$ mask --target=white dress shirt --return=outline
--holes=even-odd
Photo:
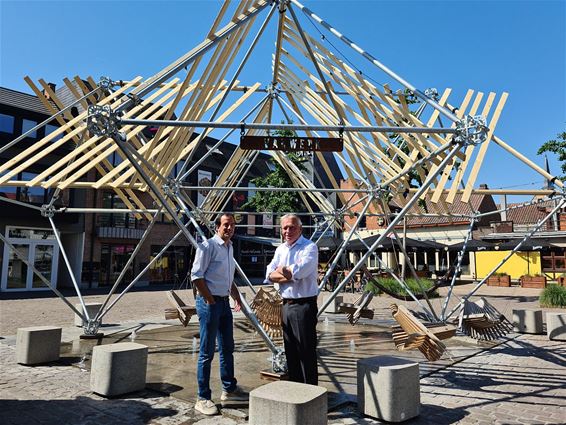
[[[316,296],[318,295],[318,246],[301,235],[294,244],[290,245],[285,242],[276,249],[273,259],[267,267],[266,274],[266,280],[270,282],[269,275],[280,266],[286,266],[291,271],[293,278],[289,283],[279,283],[279,292],[283,298],[302,298]]]

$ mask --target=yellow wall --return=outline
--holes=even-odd
[[[526,274],[542,274],[540,252],[517,252],[512,255],[496,272],[509,274],[513,279],[517,279]],[[483,251],[475,253],[476,273],[476,278],[483,278],[498,264],[508,255],[510,251]]]

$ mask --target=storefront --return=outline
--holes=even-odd
[[[31,264],[56,288],[57,282],[57,271],[59,251],[55,235],[51,229],[18,227],[14,226],[6,226],[6,236],[8,240],[27,260]],[[5,243],[4,245],[0,288],[4,291],[41,290],[49,289],[25,262]]]

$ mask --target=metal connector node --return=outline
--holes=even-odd
[[[276,353],[272,354],[272,368],[273,372],[278,373],[286,373],[288,369],[287,367],[287,363],[285,353],[282,349],[278,349]]]
[[[115,112],[112,109],[109,105],[100,106],[98,105],[91,105],[88,107],[87,128],[91,133],[97,136],[111,136],[116,134],[118,130],[121,113]]]
[[[439,99],[439,94],[437,89],[435,88],[427,88],[424,93],[427,97],[435,101],[438,101]]]
[[[486,141],[489,130],[487,126],[485,117],[481,116],[467,116],[456,123],[456,134],[453,142],[459,143],[477,145]]]
[[[108,77],[104,76],[102,76],[101,75],[99,83],[98,81],[98,86],[105,91],[108,91],[118,85],[118,84]]]
[[[45,204],[41,206],[41,215],[46,218],[53,218],[55,214],[56,210],[54,206],[50,204]]]

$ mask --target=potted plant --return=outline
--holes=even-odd
[[[487,285],[489,286],[493,286],[510,287],[511,280],[510,275],[509,275],[505,273],[495,273],[487,279]]]
[[[535,274],[537,275],[523,275],[520,279],[521,287],[528,288],[545,288],[546,286],[546,276],[543,276],[539,274]]]

